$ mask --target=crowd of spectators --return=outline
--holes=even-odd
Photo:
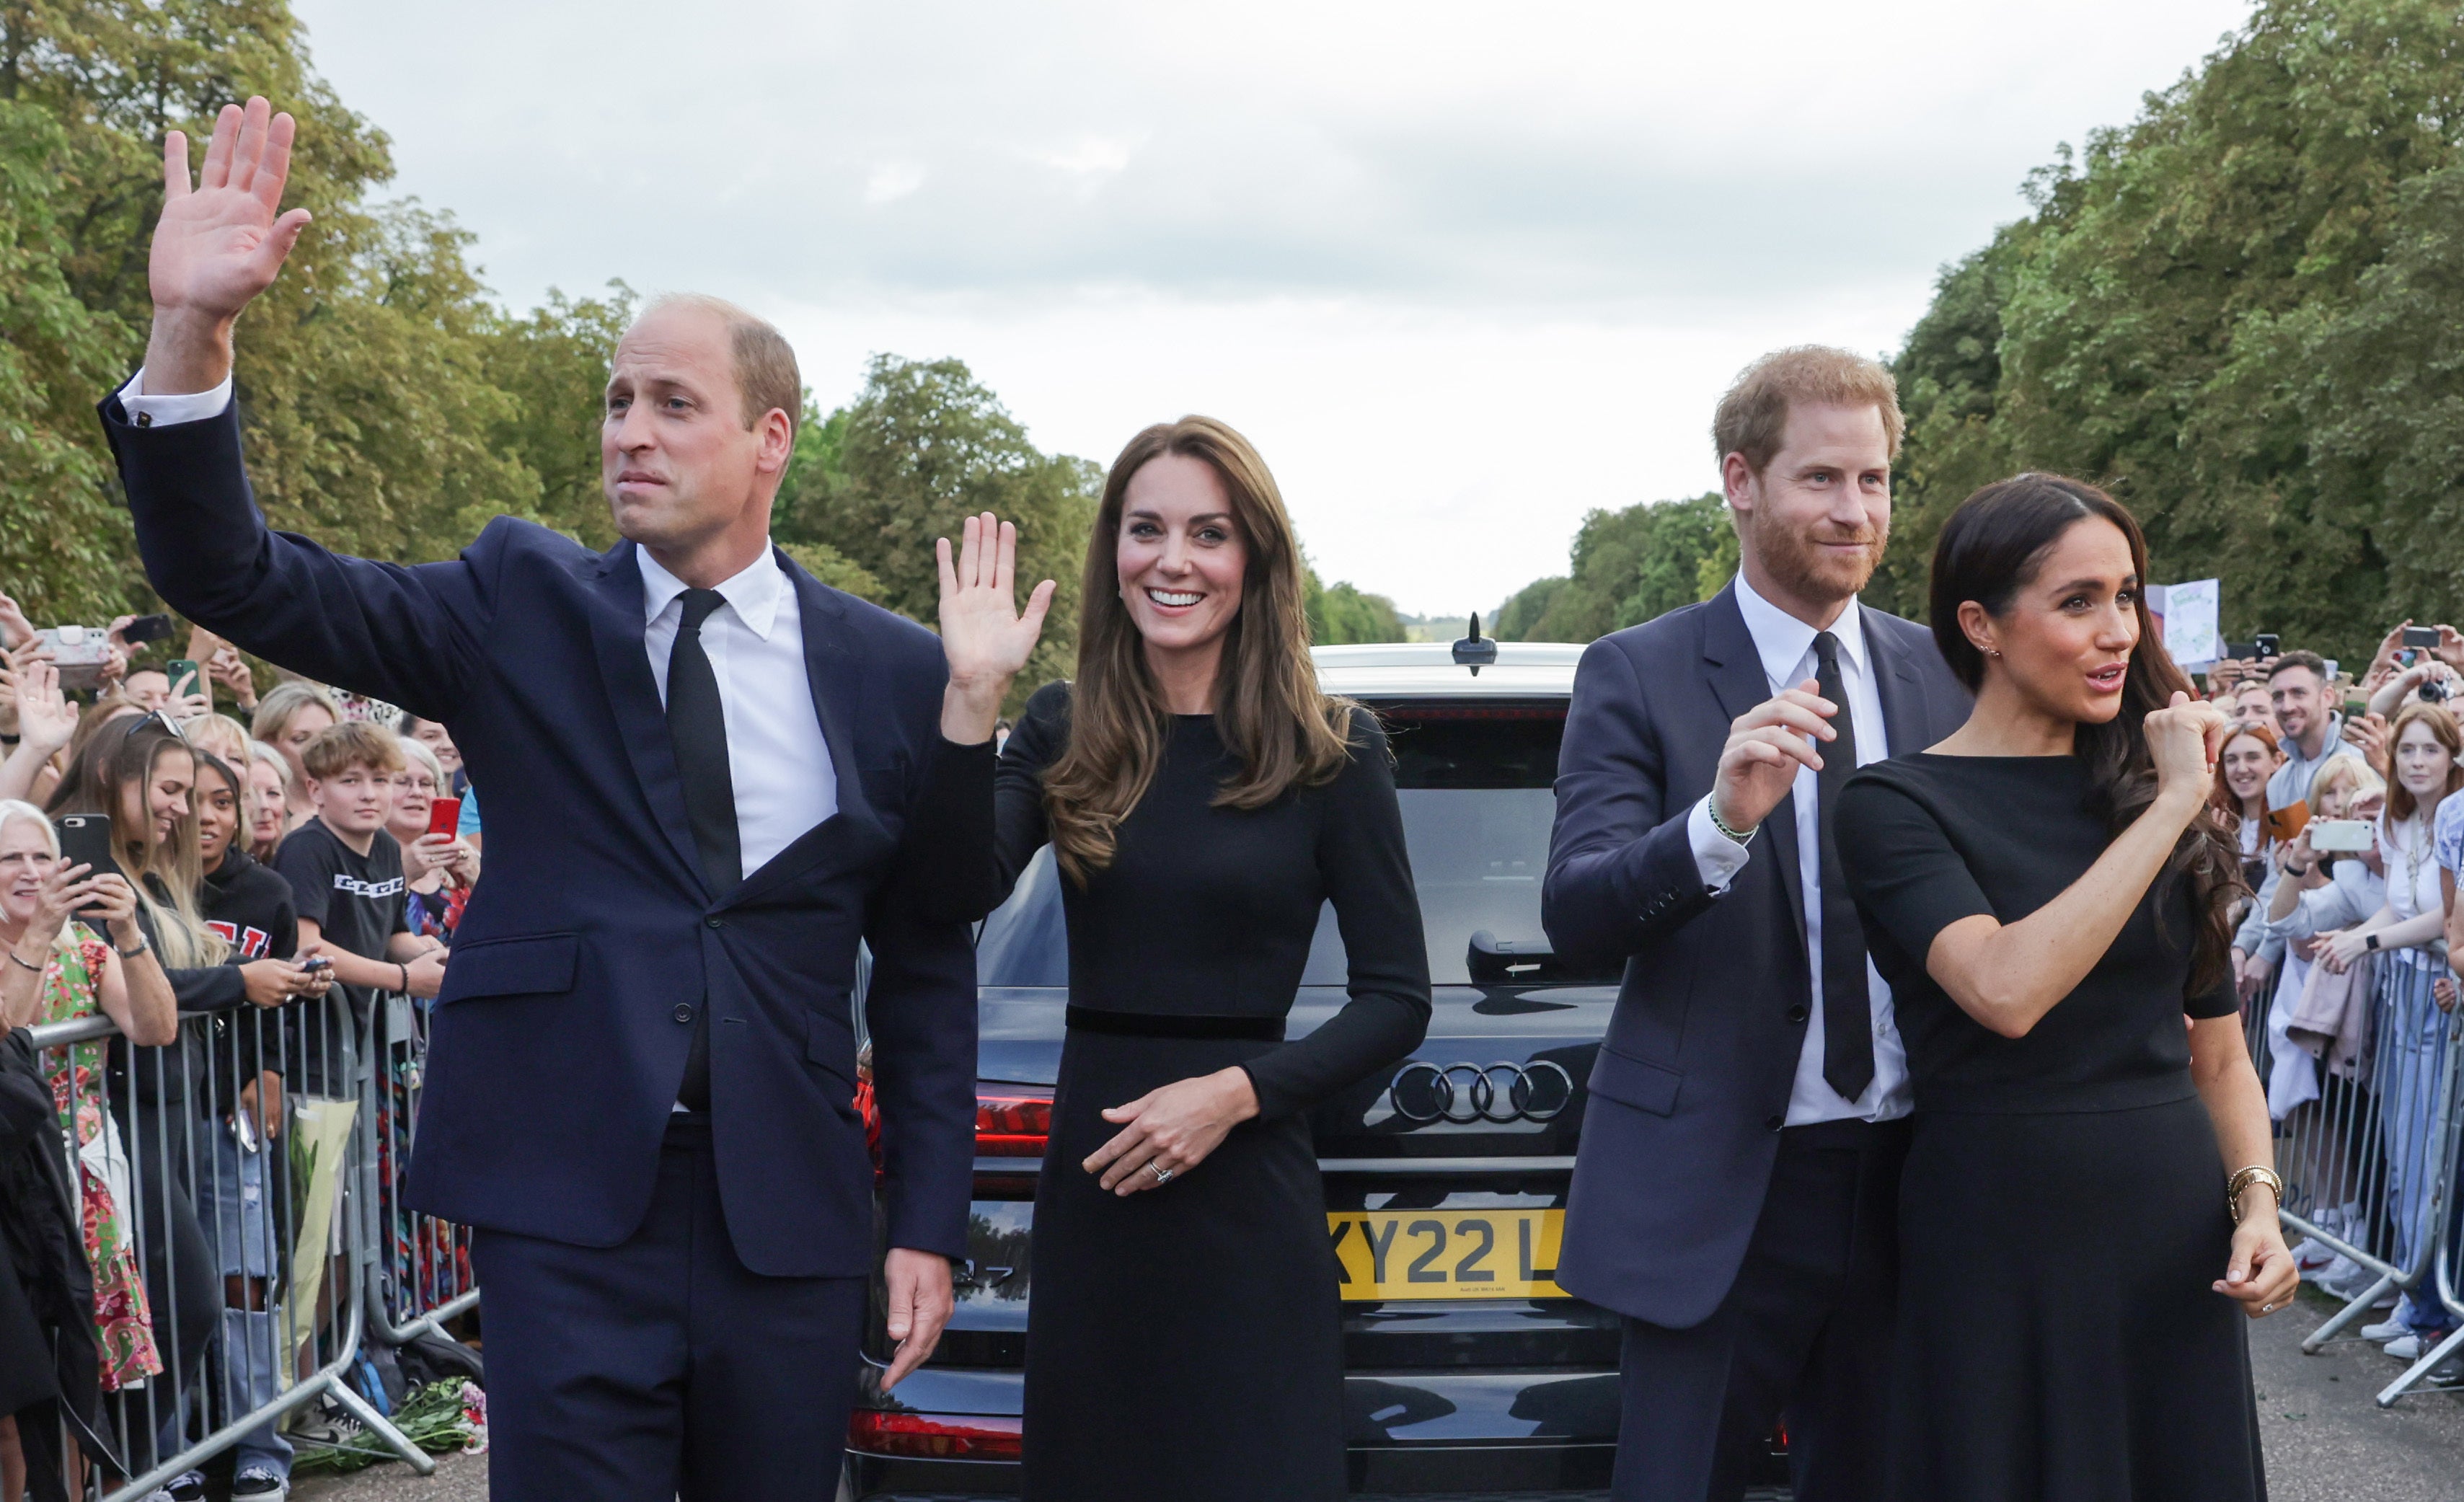
[[[2233,952],[2235,979],[2265,1064],[2270,1111],[2279,1124],[2279,1160],[2303,1196],[2305,1213],[2327,1234],[2409,1270],[2431,1236],[2432,1172],[2455,1176],[2456,1164],[2437,1166],[2438,1090],[2446,1020],[2457,1003],[2449,945],[2464,934],[2453,901],[2464,836],[2464,742],[2452,702],[2464,682],[2464,636],[2445,624],[2426,630],[2406,620],[2391,630],[2358,674],[2308,650],[2223,660],[2208,673],[2208,692],[2233,720],[2219,759],[2218,809],[2239,826],[2248,887]],[[2456,1326],[2432,1285],[2397,1298],[2361,1333],[2408,1364],[2434,1349]],[[2380,1281],[2378,1273],[2317,1237],[2296,1250],[2305,1276],[2343,1298],[2359,1298]],[[2450,1359],[2431,1375],[2442,1385],[2464,1383],[2464,1363]]]
[[[81,664],[83,704],[65,688],[55,647],[0,594],[0,1190],[62,1171],[82,1221],[14,1225],[39,1198],[0,1203],[1,1248],[43,1248],[42,1256],[0,1256],[0,1498],[81,1494],[87,1467],[144,1471],[287,1387],[306,1356],[302,1336],[333,1319],[331,1288],[319,1299],[329,1236],[332,1194],[295,1184],[277,1206],[277,1143],[322,1109],[354,1110],[357,1093],[332,1044],[341,1006],[365,1030],[382,995],[435,996],[465,901],[480,875],[475,806],[446,728],[300,680],[259,688],[239,652],[199,630],[182,657],[127,639],[128,619],[113,623],[101,664]],[[270,1422],[238,1444],[230,1495],[248,1500],[287,1496],[293,1447]],[[102,1014],[119,1035],[35,1053],[21,1028]],[[111,870],[63,857],[62,819],[86,831],[107,819]],[[147,1502],[193,1502],[207,1493],[194,1470],[164,1484]],[[439,817],[439,799],[459,798],[454,818]]]

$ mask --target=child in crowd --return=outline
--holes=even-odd
[[[401,848],[385,828],[396,798],[395,779],[406,763],[398,740],[391,732],[365,721],[347,721],[323,729],[302,751],[301,771],[314,817],[286,836],[275,852],[275,865],[295,892],[301,951],[325,955],[363,1021],[376,992],[400,992],[431,999],[438,992],[446,963],[442,943],[408,932]],[[322,1077],[311,1058],[310,1077]]]

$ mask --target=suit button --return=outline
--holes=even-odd
[[[1809,1008],[1803,1005],[1793,1005],[1787,1009],[1786,1018],[1791,1024],[1801,1024],[1807,1022],[1809,1017]]]
[[[1780,1132],[1784,1126],[1784,1116],[1775,1115],[1767,1118],[1765,1125],[1769,1131],[1775,1133]]]
[[[693,1017],[693,1007],[688,1004],[678,1004],[673,1009],[671,1014],[675,1022],[682,1024],[688,1024],[692,1022]]]
[[[719,929],[724,927],[724,920],[716,916],[706,918],[706,925],[712,929]]]

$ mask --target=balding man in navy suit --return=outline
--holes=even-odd
[[[875,1170],[858,1112],[851,994],[861,941],[873,955],[866,1008],[878,1083],[891,1384],[930,1353],[952,1306],[950,1259],[962,1254],[974,1156],[975,980],[970,933],[917,899],[936,863],[913,833],[942,789],[989,800],[992,750],[943,740],[944,649],[924,628],[819,584],[768,541],[768,519],[803,402],[793,353],[770,326],[713,298],[654,302],[616,349],[602,431],[605,489],[622,542],[601,554],[539,526],[500,517],[455,561],[407,566],[346,558],[264,525],[244,473],[231,377],[233,320],[274,279],[307,215],[279,212],[293,125],[259,99],[223,113],[195,190],[179,133],[166,142],[166,202],[152,250],[155,322],[143,369],[102,407],[150,577],[165,599],[208,628],[275,661],[445,723],[488,799],[488,874],[461,920],[437,1005],[408,1193],[415,1207],[474,1226],[487,1321],[495,1497],[518,1502],[829,1497],[835,1489],[875,1254]]]

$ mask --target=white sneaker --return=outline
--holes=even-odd
[[[234,1502],[285,1502],[291,1493],[288,1478],[265,1467],[253,1465],[241,1469],[234,1478],[231,1495]]]
[[[2413,1335],[2412,1328],[2398,1318],[2362,1327],[2358,1334],[2363,1339],[2384,1344],[2396,1341]]]
[[[2376,1280],[2368,1270],[2347,1257],[2339,1254],[2325,1269],[2309,1279],[2314,1285],[2343,1300],[2349,1301],[2360,1296]]]
[[[2435,1342],[2425,1341],[2421,1336],[2410,1332],[2386,1343],[2383,1349],[2388,1357],[2408,1364],[2417,1361]]]

